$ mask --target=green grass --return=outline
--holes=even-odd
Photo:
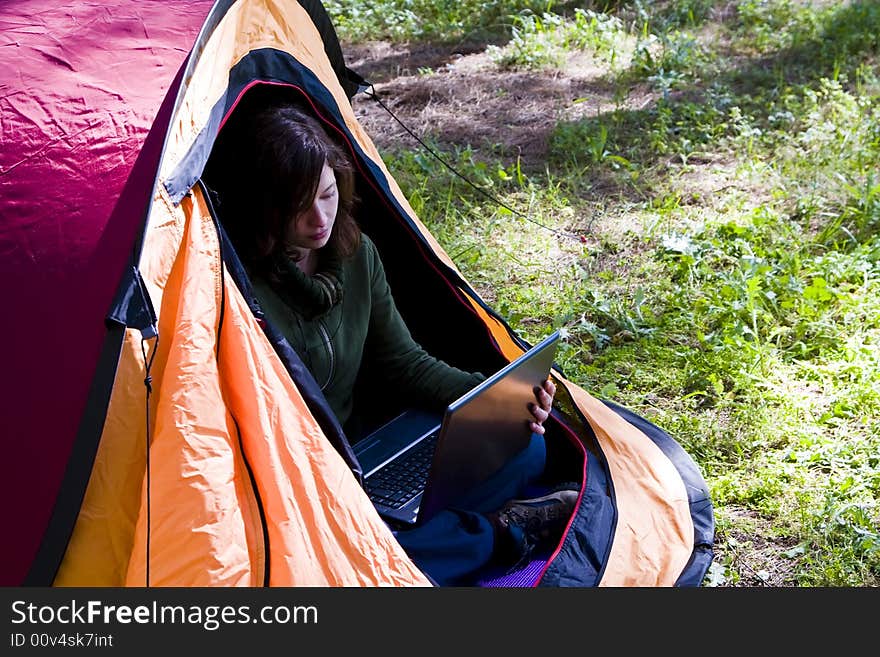
[[[419,214],[482,295],[527,339],[539,340],[549,324],[569,330],[559,361],[568,376],[596,395],[622,403],[666,429],[697,461],[709,485],[717,517],[717,559],[706,585],[877,586],[880,582],[880,89],[880,5],[874,2],[736,1],[594,2],[590,14],[566,6],[524,2],[458,3],[376,0],[368,16],[348,2],[327,3],[347,40],[454,40],[481,34],[497,69],[563,70],[568,56],[589,53],[606,68],[604,81],[614,87],[617,105],[587,118],[555,125],[546,162],[525,171],[520,162],[475,151],[476,145],[445,146],[444,154],[467,177],[534,221],[526,221],[469,188],[423,151],[397,151],[382,154]],[[632,88],[652,89],[657,102],[634,108],[625,101]],[[416,14],[392,29],[388,20],[409,8]],[[565,235],[583,234],[585,243]]]
[[[341,39],[351,41],[388,39],[392,41],[429,40],[441,42],[456,42],[477,39],[489,39],[506,34],[510,25],[511,15],[521,11],[540,10],[547,6],[546,0],[382,0],[366,3],[359,0],[325,0],[324,4]]]

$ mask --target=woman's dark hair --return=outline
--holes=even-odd
[[[275,276],[277,258],[282,255],[293,257],[294,253],[288,252],[285,237],[289,221],[312,206],[325,161],[334,171],[339,195],[338,211],[327,247],[341,258],[351,257],[358,248],[361,234],[352,212],[356,200],[354,170],[350,158],[339,144],[333,140],[315,117],[292,103],[272,104],[250,113],[235,126],[235,134],[227,148],[225,162],[227,170],[220,188],[221,216],[239,255],[249,270],[272,280]]]

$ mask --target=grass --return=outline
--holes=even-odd
[[[478,194],[421,151],[399,150],[382,154],[418,213],[485,299],[529,340],[539,340],[548,323],[570,331],[559,361],[567,375],[594,394],[624,404],[668,430],[697,461],[710,488],[717,520],[716,561],[704,585],[877,586],[880,582],[880,127],[880,5],[873,2],[671,0],[666,2],[596,2],[588,9],[529,2],[416,2],[376,0],[368,11],[347,0],[326,3],[344,40],[445,41],[483,39],[488,57],[499,70],[563,71],[573,55],[592,55],[618,102],[604,111],[555,124],[545,163],[529,168],[511,157],[478,152],[475,144],[437,145],[464,175],[534,221],[527,222]],[[640,107],[628,101],[634,89],[648,90],[655,101]]]

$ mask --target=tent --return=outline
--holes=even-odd
[[[3,298],[12,312],[3,323],[4,414],[2,585],[27,586],[418,586],[432,584],[404,553],[363,492],[349,439],[331,416],[297,357],[253,312],[244,293],[248,283],[219,223],[203,178],[221,129],[242,103],[267,91],[298,94],[349,147],[357,163],[359,194],[369,212],[362,226],[383,252],[390,282],[414,335],[434,354],[462,367],[493,372],[529,346],[484,302],[415,214],[350,106],[360,78],[348,69],[331,23],[319,1],[271,0],[82,3],[10,0],[0,5],[0,43],[6,64],[0,76],[0,233]],[[712,560],[714,521],[707,487],[693,461],[665,431],[611,401],[598,400],[554,368],[559,393],[547,433],[555,468],[584,482],[579,507],[558,547],[512,580],[484,578],[475,585],[596,586],[695,586],[701,583]]]

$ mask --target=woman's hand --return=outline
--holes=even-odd
[[[555,384],[549,378],[544,382],[543,387],[535,387],[535,394],[537,402],[530,404],[530,410],[535,419],[530,424],[531,430],[535,433],[542,435],[546,432],[543,426],[544,421],[549,417],[556,388]]]

